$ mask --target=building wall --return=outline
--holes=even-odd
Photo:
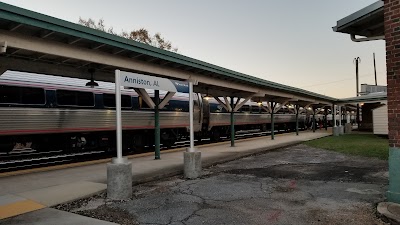
[[[400,46],[400,0],[385,0],[384,11],[384,19],[386,47],[387,80],[388,98],[388,118],[390,122],[389,125],[389,143],[390,147],[400,147],[400,95]]]
[[[389,187],[387,193],[387,198],[389,202],[400,203],[400,103],[400,35],[400,0],[384,0],[384,25],[385,29],[386,51],[387,77],[388,90],[387,95],[388,104],[389,138]]]
[[[388,124],[387,109],[387,105],[382,105],[382,106],[377,108],[373,110],[373,133],[377,135],[388,135]]]
[[[372,110],[376,108],[381,106],[381,103],[366,103],[362,105],[361,110],[362,114],[361,117],[362,117],[360,125],[360,130],[373,132],[373,112]]]

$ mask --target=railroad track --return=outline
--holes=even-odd
[[[38,153],[39,157],[26,158],[22,159],[4,160],[0,161],[0,173],[20,170],[27,169],[57,165],[75,162],[97,159],[100,157],[105,155],[103,151],[88,151],[90,152],[71,153],[67,154],[60,152],[58,152],[62,154],[57,154],[46,152],[48,153]]]

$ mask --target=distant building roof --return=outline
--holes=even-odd
[[[367,95],[362,95],[362,96],[347,98],[341,99],[337,102],[342,104],[355,103],[361,103],[376,102],[383,101],[387,100],[387,93],[385,92],[377,92],[375,93],[371,93]]]

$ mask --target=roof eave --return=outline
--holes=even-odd
[[[380,0],[356,12],[337,21],[337,25],[332,28],[334,32],[338,32],[361,36],[368,37],[383,35],[383,20],[384,2]]]

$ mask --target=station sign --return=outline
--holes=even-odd
[[[180,81],[163,78],[145,75],[135,73],[120,71],[120,82],[121,86],[149,89],[169,91],[170,92],[174,92],[189,93],[189,83],[187,82]]]

